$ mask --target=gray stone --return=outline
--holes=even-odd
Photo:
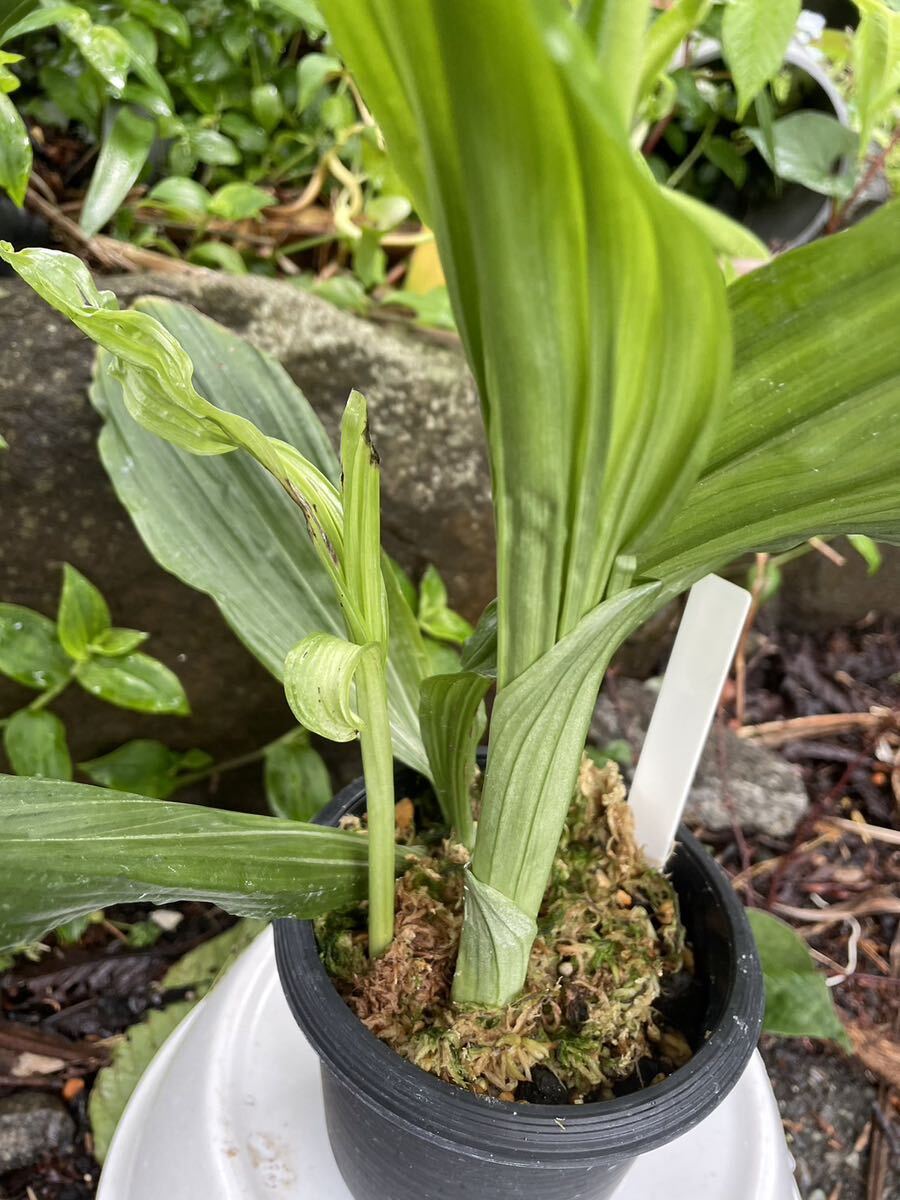
[[[714,727],[703,753],[686,810],[687,822],[713,830],[729,828],[735,820],[744,828],[757,830],[779,837],[789,836],[808,806],[808,797],[798,771],[770,750],[740,738],[731,730]],[[627,740],[637,758],[646,734],[656,697],[653,688],[634,680],[618,678],[608,684],[598,703],[590,735],[591,741],[600,746],[617,739]]]
[[[52,1152],[66,1152],[71,1149],[75,1132],[75,1125],[64,1104],[54,1096],[39,1092],[17,1092],[0,1100],[0,1174],[32,1165]]]
[[[833,545],[847,560],[841,568],[819,553],[811,552],[785,565],[783,582],[776,599],[776,615],[781,626],[803,632],[826,631],[862,621],[871,613],[881,616],[900,617],[900,547],[881,544],[882,566],[871,576],[864,561],[845,539],[837,539]]]
[[[180,749],[198,745],[221,757],[241,754],[285,730],[292,722],[280,687],[250,656],[224,624],[213,604],[155,566],[110,487],[95,450],[99,422],[86,397],[93,345],[17,280],[2,280],[0,304],[0,428],[10,447],[0,458],[0,598],[52,613],[56,607],[62,561],[72,562],[99,586],[111,604],[114,622],[150,631],[149,650],[179,672],[196,714],[189,720],[151,718],[102,705],[81,693],[64,696],[56,708],[68,723],[75,758],[83,760],[133,737],[157,737]],[[384,467],[384,535],[387,548],[415,573],[434,560],[447,580],[452,602],[474,619],[494,593],[492,520],[481,422],[473,385],[459,350],[352,317],[284,283],[204,273],[191,277],[131,276],[103,280],[126,304],[147,293],[187,301],[280,359],[307,395],[332,436],[336,436],[341,409],[352,386],[364,391],[370,399],[373,428]],[[218,799],[252,805],[258,771],[228,782]],[[0,679],[0,716],[26,700],[30,693]]]

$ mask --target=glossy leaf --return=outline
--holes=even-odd
[[[266,753],[264,763],[264,777],[267,801],[270,809],[275,816],[300,821],[311,821],[331,800],[333,791],[328,770],[322,758],[306,739],[297,738],[274,745]]]
[[[31,173],[32,163],[32,150],[29,134],[13,103],[5,92],[0,89],[0,187],[6,191],[13,203],[20,207],[23,205]]]
[[[190,28],[187,18],[174,4],[161,2],[161,0],[122,0],[123,6],[128,12],[138,17],[148,25],[170,36],[182,47],[189,47],[191,40]]]
[[[366,897],[367,839],[359,835],[268,817],[143,798],[84,785],[0,776],[0,821],[5,835],[0,840],[0,949],[35,940],[60,923],[104,907],[134,901],[162,904],[187,899],[211,902],[236,915],[269,918],[282,916],[313,917],[358,902]],[[409,849],[397,852],[398,868],[409,856]]]
[[[775,174],[783,180],[799,183],[813,191],[832,196],[845,196],[852,187],[852,177],[842,166],[846,159],[853,159],[857,144],[857,135],[828,114],[811,111],[799,111],[775,121],[772,128],[773,148],[771,153],[764,130],[747,127],[746,132]]]
[[[62,683],[69,675],[72,664],[60,645],[55,624],[45,616],[23,606],[0,602],[0,673],[32,688],[44,690]]]
[[[756,96],[781,68],[801,10],[801,0],[732,0],[724,9],[722,27],[723,51],[735,85],[739,102],[738,115],[740,120]]]
[[[4,747],[11,766],[17,775],[34,777],[39,779],[68,780],[72,779],[72,764],[67,744],[65,727],[56,715],[46,710],[34,711],[23,709],[10,716],[3,733]]]
[[[74,15],[61,18],[56,22],[61,30],[78,48],[84,58],[110,86],[115,94],[119,94],[125,85],[129,68],[135,57],[128,42],[119,31],[107,25],[93,23],[85,10],[78,10]]]
[[[122,107],[116,113],[102,144],[81,211],[80,224],[85,233],[90,236],[98,232],[118,211],[145,166],[157,134],[156,123],[141,116],[130,107]]]
[[[256,120],[267,132],[271,132],[279,123],[284,113],[283,102],[277,85],[273,83],[264,83],[253,88],[250,95],[251,109]]]
[[[823,974],[816,968],[806,944],[797,932],[784,922],[770,914],[757,909],[748,909],[747,913],[756,941],[764,976],[766,999],[764,1030],[777,1036],[823,1038],[836,1041],[847,1050],[851,1049],[849,1039],[839,1018]]]
[[[211,757],[202,751],[176,752],[156,740],[138,739],[126,743],[105,755],[80,763],[79,768],[94,783],[107,788],[152,798],[167,799],[182,785],[179,775],[186,770],[194,770],[212,763]]]
[[[879,540],[900,541],[900,445],[892,433],[900,400],[900,339],[883,335],[900,321],[900,204],[894,203],[848,231],[782,256],[731,286],[728,294],[737,343],[730,408],[703,475],[668,530],[638,558],[638,576],[665,579],[667,587],[677,592],[749,550],[784,550],[817,534],[827,536],[864,531]]]
[[[423,739],[430,762],[435,791],[447,824],[454,832],[459,841],[471,850],[475,843],[475,830],[472,812],[472,788],[476,767],[475,753],[485,729],[486,719],[483,701],[493,681],[488,677],[469,672],[431,676],[423,682],[420,703],[420,721]]]
[[[330,634],[314,634],[300,642],[287,657],[284,670],[285,693],[294,715],[304,727],[332,741],[345,742],[357,738],[363,721],[354,707],[354,690],[355,676],[365,655],[380,657],[378,644],[358,645]]]
[[[78,665],[76,679],[85,690],[99,699],[116,706],[147,713],[179,715],[189,715],[190,709],[182,685],[175,674],[158,660],[141,653],[133,653],[115,658],[93,658]]]
[[[78,571],[69,564],[64,564],[63,584],[59,608],[57,628],[59,640],[63,648],[71,658],[80,661],[90,657],[90,645],[110,631],[111,623],[109,609],[100,591]]]

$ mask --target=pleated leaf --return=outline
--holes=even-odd
[[[707,241],[690,219],[672,206],[633,158],[626,126],[585,34],[556,0],[522,0],[513,21],[503,0],[464,3],[326,0],[322,8],[340,50],[385,133],[392,156],[437,238],[458,325],[483,399],[492,463],[498,535],[499,675],[501,686],[522,672],[602,600],[617,556],[638,546],[675,511],[702,468],[724,394],[730,350],[724,287]]]
[[[864,533],[885,541],[900,540],[900,337],[900,203],[895,202],[849,231],[780,257],[731,287],[728,298],[737,342],[730,406],[704,472],[669,529],[639,556],[638,574],[663,579],[675,592],[748,550],[780,550],[816,534]]]
[[[285,665],[285,688],[288,701],[300,724],[311,731],[332,741],[343,742],[354,740],[364,723],[354,708],[354,678],[364,656],[374,657],[376,663],[380,658],[380,649],[376,643],[358,645],[330,634],[315,634],[303,640],[288,655]]]
[[[475,753],[487,723],[483,701],[493,681],[490,677],[471,672],[431,676],[422,683],[419,713],[422,736],[429,759],[434,786],[445,820],[461,842],[470,849],[474,846],[475,838],[471,790],[476,767]]]
[[[160,903],[191,899],[215,903],[236,915],[269,918],[284,916],[313,917],[365,899],[367,892],[367,838],[293,821],[155,800],[84,785],[0,776],[0,949],[35,940],[55,926],[110,905],[134,901]]]

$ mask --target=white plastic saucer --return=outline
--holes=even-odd
[[[98,1200],[352,1200],[332,1159],[326,1132],[317,1059],[289,1013],[276,974],[271,929],[259,937],[212,992],[173,1033],[142,1078],[117,1129],[100,1181]],[[799,1200],[777,1108],[761,1058],[756,1053],[735,1089],[710,1117],[674,1143],[640,1158],[620,1187],[621,1200],[688,1200]]]

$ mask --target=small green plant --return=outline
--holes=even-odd
[[[449,830],[470,854],[455,1000],[502,1007],[523,987],[541,904],[575,786],[596,695],[611,656],[630,632],[671,598],[747,551],[778,552],[814,536],[864,531],[885,541],[900,538],[900,447],[882,434],[897,417],[900,346],[893,332],[900,275],[900,206],[890,206],[847,233],[784,256],[727,288],[717,261],[724,226],[702,205],[658,186],[631,141],[635,118],[666,62],[646,4],[627,0],[582,4],[575,18],[554,0],[523,1],[514,23],[503,0],[479,3],[325,0],[322,11],[420,211],[436,233],[456,320],[480,392],[491,460],[497,535],[498,597],[463,647],[458,670],[432,671],[421,631],[462,637],[432,583],[414,606],[379,544],[379,466],[363,397],[352,393],[343,419],[339,462],[308,404],[277,364],[186,308],[153,300],[122,313],[78,260],[44,251],[0,249],[20,276],[101,346],[92,396],[105,421],[100,450],[121,498],[158,561],[214,598],[249,647],[282,679],[298,721],[321,736],[361,743],[368,797],[368,836],[29,779],[0,781],[4,865],[3,941],[28,940],[49,924],[116,899],[206,895],[241,916],[317,916],[368,897],[369,950],[376,955],[391,941],[395,871],[416,848],[394,848],[394,756],[431,778]],[[487,692],[496,687],[477,821],[470,793]]]
[[[22,205],[32,172],[33,141],[50,177],[69,180],[65,194],[83,195],[78,223],[89,237],[105,229],[136,247],[234,273],[284,273],[304,287],[316,288],[320,271],[331,265],[321,282],[337,293],[330,272],[346,263],[353,271],[345,277],[359,304],[372,304],[366,293],[386,283],[389,250],[403,254],[423,236],[418,229],[396,234],[411,210],[383,148],[380,133],[355,92],[345,68],[325,40],[324,22],[312,0],[224,0],[88,0],[78,5],[47,0],[22,0],[0,24],[0,186]],[[332,296],[348,305],[350,296]]]
[[[57,622],[22,605],[0,603],[0,673],[39,693],[33,700],[3,720],[3,746],[14,773],[37,778],[71,780],[73,767],[63,722],[49,707],[73,683],[106,703],[145,713],[185,716],[189,711],[187,698],[177,676],[162,663],[138,649],[149,636],[140,631],[112,626],[109,608],[98,589],[73,567],[65,563]],[[206,765],[210,759],[196,750],[184,755],[173,755],[166,766],[174,787],[178,771]],[[89,778],[103,773],[103,759],[82,765]]]

